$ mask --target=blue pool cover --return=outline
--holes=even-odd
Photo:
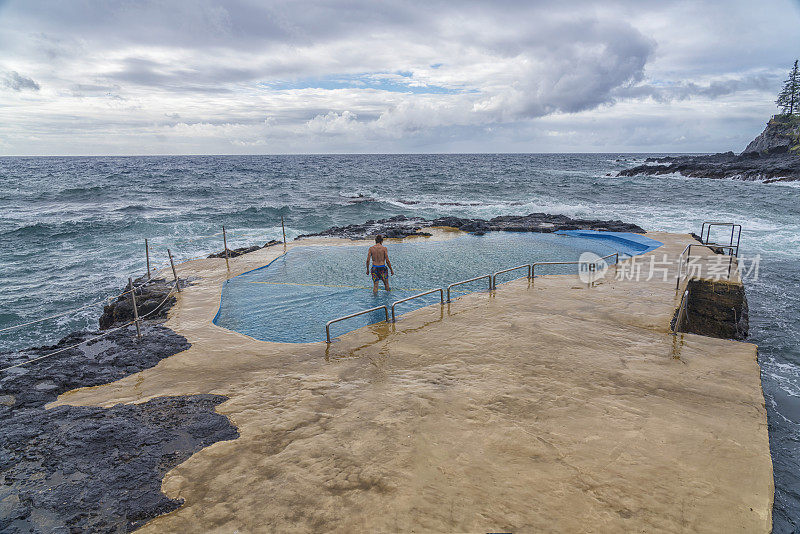
[[[653,239],[637,234],[625,232],[598,231],[596,230],[565,230],[556,232],[556,234],[595,239],[602,242],[607,242],[611,246],[617,249],[620,255],[633,256],[647,253],[660,247],[663,243]]]
[[[631,234],[603,232],[602,236],[577,234],[562,235],[507,232],[492,232],[483,236],[465,235],[443,240],[387,244],[396,275],[390,278],[391,291],[372,292],[372,282],[366,271],[367,246],[361,245],[295,247],[266,266],[232,278],[225,283],[219,311],[213,323],[261,340],[276,342],[316,342],[325,340],[325,323],[332,319],[377,306],[387,305],[417,293],[517,265],[541,261],[576,261],[583,252],[590,251],[602,256],[616,252],[627,255],[637,255],[653,247],[656,241],[643,242],[626,236],[642,237]],[[384,320],[383,312],[379,311],[332,325],[331,337]],[[439,302],[438,293],[398,305],[398,314]],[[488,289],[488,280],[482,280],[458,287],[455,296],[468,292]],[[577,272],[577,266],[551,266],[544,274]],[[498,276],[498,284],[525,275],[524,269]]]

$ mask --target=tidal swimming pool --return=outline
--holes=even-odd
[[[296,247],[266,266],[234,277],[225,283],[215,324],[265,341],[298,343],[325,341],[325,323],[335,318],[396,301],[433,288],[444,287],[458,281],[537,261],[577,261],[581,254],[588,251],[603,256],[616,252],[628,256],[640,254],[659,246],[659,242],[635,234],[575,231],[556,234],[493,232],[481,236],[463,235],[448,239],[386,244],[395,273],[389,280],[392,290],[373,294],[371,277],[366,273],[367,246],[361,245]],[[384,320],[383,310],[331,325],[332,337]],[[398,315],[439,301],[438,293],[398,305]],[[488,289],[488,281],[484,279],[454,288],[453,298],[466,293]],[[542,274],[562,274],[576,271],[576,265],[543,267]],[[521,270],[498,276],[498,284],[526,274]]]

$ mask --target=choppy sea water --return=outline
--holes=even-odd
[[[776,482],[775,532],[792,532],[800,521],[800,186],[676,177],[614,177],[615,171],[641,163],[646,155],[604,154],[555,155],[388,155],[41,158],[0,158],[0,320],[1,328],[103,300],[145,269],[144,238],[149,238],[155,264],[164,264],[168,246],[178,261],[222,250],[221,225],[227,226],[230,248],[281,238],[280,217],[285,216],[288,238],[338,225],[398,215],[433,217],[451,215],[489,218],[500,214],[560,213],[576,217],[625,220],[651,230],[699,232],[703,220],[735,221],[744,225],[741,254],[750,258],[760,254],[759,277],[747,283],[751,320],[751,341],[758,343]],[[0,335],[0,351],[51,343],[75,328],[95,328],[100,306],[90,306],[75,315]]]

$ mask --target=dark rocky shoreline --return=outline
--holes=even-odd
[[[769,120],[763,132],[750,142],[741,154],[737,155],[732,152],[720,153],[712,155],[682,156],[655,158],[647,158],[646,164],[618,172],[618,176],[657,175],[676,173],[689,177],[720,179],[735,179],[768,183],[800,180],[800,119],[796,116],[776,115]]]
[[[213,410],[227,398],[219,395],[198,395],[158,398],[138,405],[118,405],[111,408],[62,406],[48,410],[44,406],[71,389],[108,383],[153,366],[161,360],[190,348],[186,339],[160,324],[176,299],[170,298],[142,325],[143,339],[138,341],[134,325],[108,332],[106,336],[22,367],[11,369],[0,375],[0,497],[0,533],[130,531],[154,518],[177,508],[183,503],[168,498],[160,491],[163,474],[213,442],[238,438],[238,433],[226,418]],[[53,345],[0,354],[0,368],[12,365],[95,338],[100,332],[74,332]],[[100,322],[104,329],[120,326],[133,318],[130,297],[125,295],[106,307]],[[160,280],[136,289],[141,302],[161,302],[168,294],[173,282]]]
[[[637,225],[616,220],[612,221],[576,219],[563,215],[556,215],[541,213],[534,213],[522,216],[500,216],[487,220],[476,218],[443,217],[435,219],[427,219],[416,217],[410,218],[402,215],[380,220],[370,220],[365,223],[331,228],[319,233],[298,236],[298,239],[310,237],[339,237],[351,239],[364,239],[380,234],[388,238],[403,238],[411,236],[431,236],[422,229],[434,227],[450,227],[478,235],[491,231],[505,231],[550,233],[563,230],[590,229],[594,230],[645,233],[645,230]]]
[[[786,153],[774,153],[760,154],[754,152],[736,155],[732,152],[718,154],[697,156],[680,156],[657,158],[647,158],[646,164],[620,171],[618,176],[657,175],[676,173],[689,177],[720,179],[736,179],[769,183],[800,180],[800,158]]]
[[[272,240],[261,246],[256,245],[248,247],[242,247],[234,249],[228,249],[228,258],[233,258],[252,252],[280,244],[281,242],[276,240]],[[207,258],[213,258],[220,259],[226,257],[224,248],[223,250],[217,253],[210,254]]]

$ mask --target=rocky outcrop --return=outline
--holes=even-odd
[[[764,131],[750,143],[740,155],[729,152],[711,155],[693,156],[681,156],[657,158],[647,158],[645,164],[621,171],[618,176],[659,175],[676,173],[689,177],[720,179],[760,180],[766,183],[800,180],[800,117],[775,116],[767,125]]]
[[[168,311],[176,301],[175,296],[169,296],[174,286],[174,280],[155,279],[149,280],[143,277],[134,281],[134,290],[139,317],[146,316],[151,320],[165,319]],[[103,307],[103,313],[99,319],[99,325],[101,329],[107,329],[134,320],[133,303],[130,293],[125,293]],[[179,278],[180,288],[188,287],[188,281]]]
[[[792,147],[800,142],[800,118],[795,118],[785,115],[777,115],[769,121],[764,131],[752,141],[746,147],[742,154],[750,154],[754,153],[763,154],[769,153],[776,154],[787,153]]]
[[[773,154],[761,154],[754,152],[737,156],[731,152],[706,156],[682,156],[658,158],[647,158],[647,164],[620,171],[618,176],[679,174],[689,177],[720,179],[758,180],[767,183],[782,181],[800,181],[800,158],[787,153]]]
[[[29,361],[29,365],[3,370],[0,377],[0,532],[120,532],[133,530],[152,518],[180,507],[182,501],[167,498],[160,489],[164,474],[202,448],[216,442],[238,437],[236,428],[214,408],[227,398],[211,394],[160,398],[138,405],[119,405],[111,408],[62,406],[48,410],[45,405],[71,389],[108,383],[156,365],[161,360],[190,348],[186,339],[160,324],[164,319],[147,319],[142,324],[143,339],[138,340],[133,325],[103,333],[83,331],[70,334],[54,345],[0,354],[0,369]],[[163,317],[175,298],[164,300],[173,284],[160,280],[145,284],[140,279],[134,284],[143,310],[149,309],[149,301],[165,301],[153,316]],[[132,319],[129,294],[106,307],[104,325],[113,326]],[[52,354],[35,362],[30,360]]]
[[[228,249],[228,257],[231,258],[239,256],[265,248],[273,246],[282,243],[279,241],[275,240],[271,240],[262,246],[241,247],[236,249]],[[225,250],[215,253],[209,255],[208,258],[225,258]]]
[[[18,364],[63,349],[67,350],[24,366],[5,371],[0,377],[0,395],[13,395],[14,401],[10,406],[15,409],[40,407],[53,400],[62,393],[78,387],[94,386],[114,381],[136,372],[155,366],[160,360],[188,349],[190,345],[185,338],[155,322],[145,322],[142,326],[142,339],[138,340],[133,325],[109,333],[101,339],[92,341],[100,332],[81,331],[70,334],[54,345],[27,349],[18,352],[0,353],[0,367]],[[84,343],[74,348],[67,348],[80,343]]]
[[[474,218],[444,217],[430,220],[417,217],[410,218],[402,215],[382,220],[370,220],[365,223],[331,228],[320,233],[303,235],[297,238],[323,236],[342,237],[352,239],[363,239],[379,234],[389,238],[402,238],[410,236],[431,236],[422,229],[434,227],[452,227],[467,232],[479,235],[491,231],[505,231],[549,233],[561,230],[590,229],[604,231],[615,231],[645,233],[645,230],[637,225],[616,220],[611,221],[580,219],[574,219],[564,215],[554,215],[543,213],[535,213],[521,216],[512,215],[495,217],[489,220]]]
[[[388,238],[402,238],[412,236],[430,236],[430,233],[422,232],[421,229],[427,221],[421,218],[399,215],[391,218],[379,220],[369,220],[364,223],[342,226],[335,226],[317,233],[300,235],[296,239],[311,237],[342,237],[352,239],[360,239],[380,234]]]

